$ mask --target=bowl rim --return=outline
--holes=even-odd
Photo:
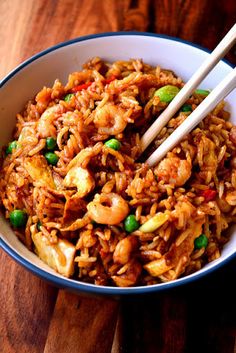
[[[20,64],[14,69],[9,72],[0,82],[0,88],[19,71],[34,61],[43,56],[51,52],[61,48],[75,43],[97,38],[117,36],[144,36],[149,37],[160,38],[182,43],[198,49],[207,53],[210,54],[212,51],[198,44],[193,43],[193,42],[176,37],[163,34],[159,34],[147,32],[131,31],[118,31],[116,32],[104,32],[95,34],[91,34],[82,36],[66,41],[64,41],[45,49],[35,54],[24,61]],[[234,68],[234,65],[224,58],[220,60],[232,68]]]
[[[234,253],[218,263],[200,273],[197,271],[192,274],[178,279],[174,281],[170,282],[161,283],[153,285],[132,287],[123,287],[101,286],[71,279],[65,277],[65,278],[60,275],[54,274],[42,269],[23,257],[15,250],[11,247],[4,241],[0,238],[0,247],[12,258],[30,272],[42,279],[62,289],[67,289],[71,290],[75,292],[88,293],[96,295],[106,295],[119,296],[124,295],[128,296],[136,294],[142,295],[143,294],[154,293],[163,291],[178,287],[182,285],[186,285],[196,281],[215,271],[224,266],[231,261],[236,258],[236,253]]]
[[[14,249],[4,241],[1,236],[0,241],[0,247],[18,263],[37,276],[61,288],[65,288],[79,292],[104,295],[126,295],[143,294],[157,292],[180,286],[181,285],[193,282],[218,269],[236,257],[236,252],[227,257],[216,264],[207,269],[199,273],[199,271],[192,274],[176,280],[172,282],[167,282],[148,286],[126,287],[122,287],[100,286],[74,280],[55,275],[42,269],[23,257]],[[166,35],[146,32],[128,31],[121,31],[117,32],[106,32],[82,36],[66,41],[60,43],[50,47],[32,56],[23,62],[5,76],[0,82],[0,88],[4,86],[7,82],[26,66],[49,53],[66,46],[91,39],[116,36],[141,36],[159,38],[182,43],[189,46],[196,48],[209,54],[211,51],[197,44],[179,38]],[[220,60],[232,68],[235,67],[231,63],[224,59]]]

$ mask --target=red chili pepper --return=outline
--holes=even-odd
[[[88,83],[81,84],[76,86],[71,89],[71,92],[75,93],[84,89],[86,89],[94,82],[86,82]]]
[[[117,78],[115,75],[113,75],[109,78],[105,79],[105,84],[108,84],[113,81]]]
[[[106,257],[107,253],[102,249],[98,252],[100,253],[101,259],[104,259]]]
[[[210,189],[206,189],[208,190],[205,190],[201,192],[201,196],[203,196],[204,197],[206,202],[214,200],[215,197],[217,193],[217,191]]]

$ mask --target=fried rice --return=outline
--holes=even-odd
[[[180,111],[171,119],[145,153],[141,155],[140,138],[150,125],[167,106],[155,93],[157,89],[169,85],[181,88],[185,83],[171,71],[148,65],[139,60],[119,61],[108,63],[99,58],[94,58],[83,66],[83,70],[70,74],[65,86],[57,79],[52,88],[44,87],[25,107],[17,116],[14,138],[15,142],[14,148],[3,148],[2,155],[0,187],[1,202],[6,218],[10,219],[15,233],[24,244],[50,266],[64,276],[99,285],[131,286],[156,284],[173,280],[199,270],[206,264],[220,257],[222,248],[229,239],[227,228],[236,220],[236,129],[229,120],[229,115],[222,102],[156,166],[151,168],[145,164],[145,158],[165,140],[188,116],[205,97],[196,91],[187,101],[190,111]],[[25,213],[25,224],[16,224],[11,216],[17,210]],[[50,147],[49,141],[55,141],[54,148]]]

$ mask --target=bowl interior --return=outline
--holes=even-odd
[[[44,86],[51,86],[57,77],[65,84],[69,73],[81,69],[81,65],[89,59],[95,56],[99,56],[107,61],[124,60],[132,58],[142,58],[146,62],[152,65],[158,65],[171,70],[187,81],[209,54],[200,49],[182,42],[153,35],[135,34],[115,34],[80,38],[66,45],[58,46],[34,57],[10,74],[0,85],[0,110],[1,114],[0,147],[10,141],[15,123],[15,116],[17,112],[21,111],[25,103],[31,98]],[[14,257],[24,265],[40,275],[54,281],[55,283],[83,290],[107,293],[131,293],[148,291],[146,287],[126,288],[100,287],[66,279],[58,274],[47,266],[35,255],[26,249],[15,236],[6,220],[0,214],[0,228],[3,247]],[[217,266],[235,253],[236,245],[236,227],[230,227],[231,238],[224,248],[221,258],[209,264],[196,273],[169,283],[151,286],[155,290],[174,285],[196,277]],[[233,68],[221,61],[201,84],[200,88],[213,89]],[[236,124],[236,90],[227,97],[227,110],[231,112],[231,121]]]

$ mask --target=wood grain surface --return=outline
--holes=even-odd
[[[180,353],[184,352],[235,353],[236,319],[235,260],[206,278],[185,286],[169,291],[143,297],[124,298],[119,301],[109,298],[98,298],[79,296],[57,289],[32,275],[14,261],[0,249],[0,301],[1,305],[0,316],[0,353],[106,353],[110,352],[115,353]],[[212,49],[236,21],[236,1],[229,1],[153,0],[28,0],[0,0],[0,79],[17,65],[35,53],[59,42],[83,35],[108,31],[132,30],[156,32],[178,37]],[[236,65],[235,47],[226,58]]]

